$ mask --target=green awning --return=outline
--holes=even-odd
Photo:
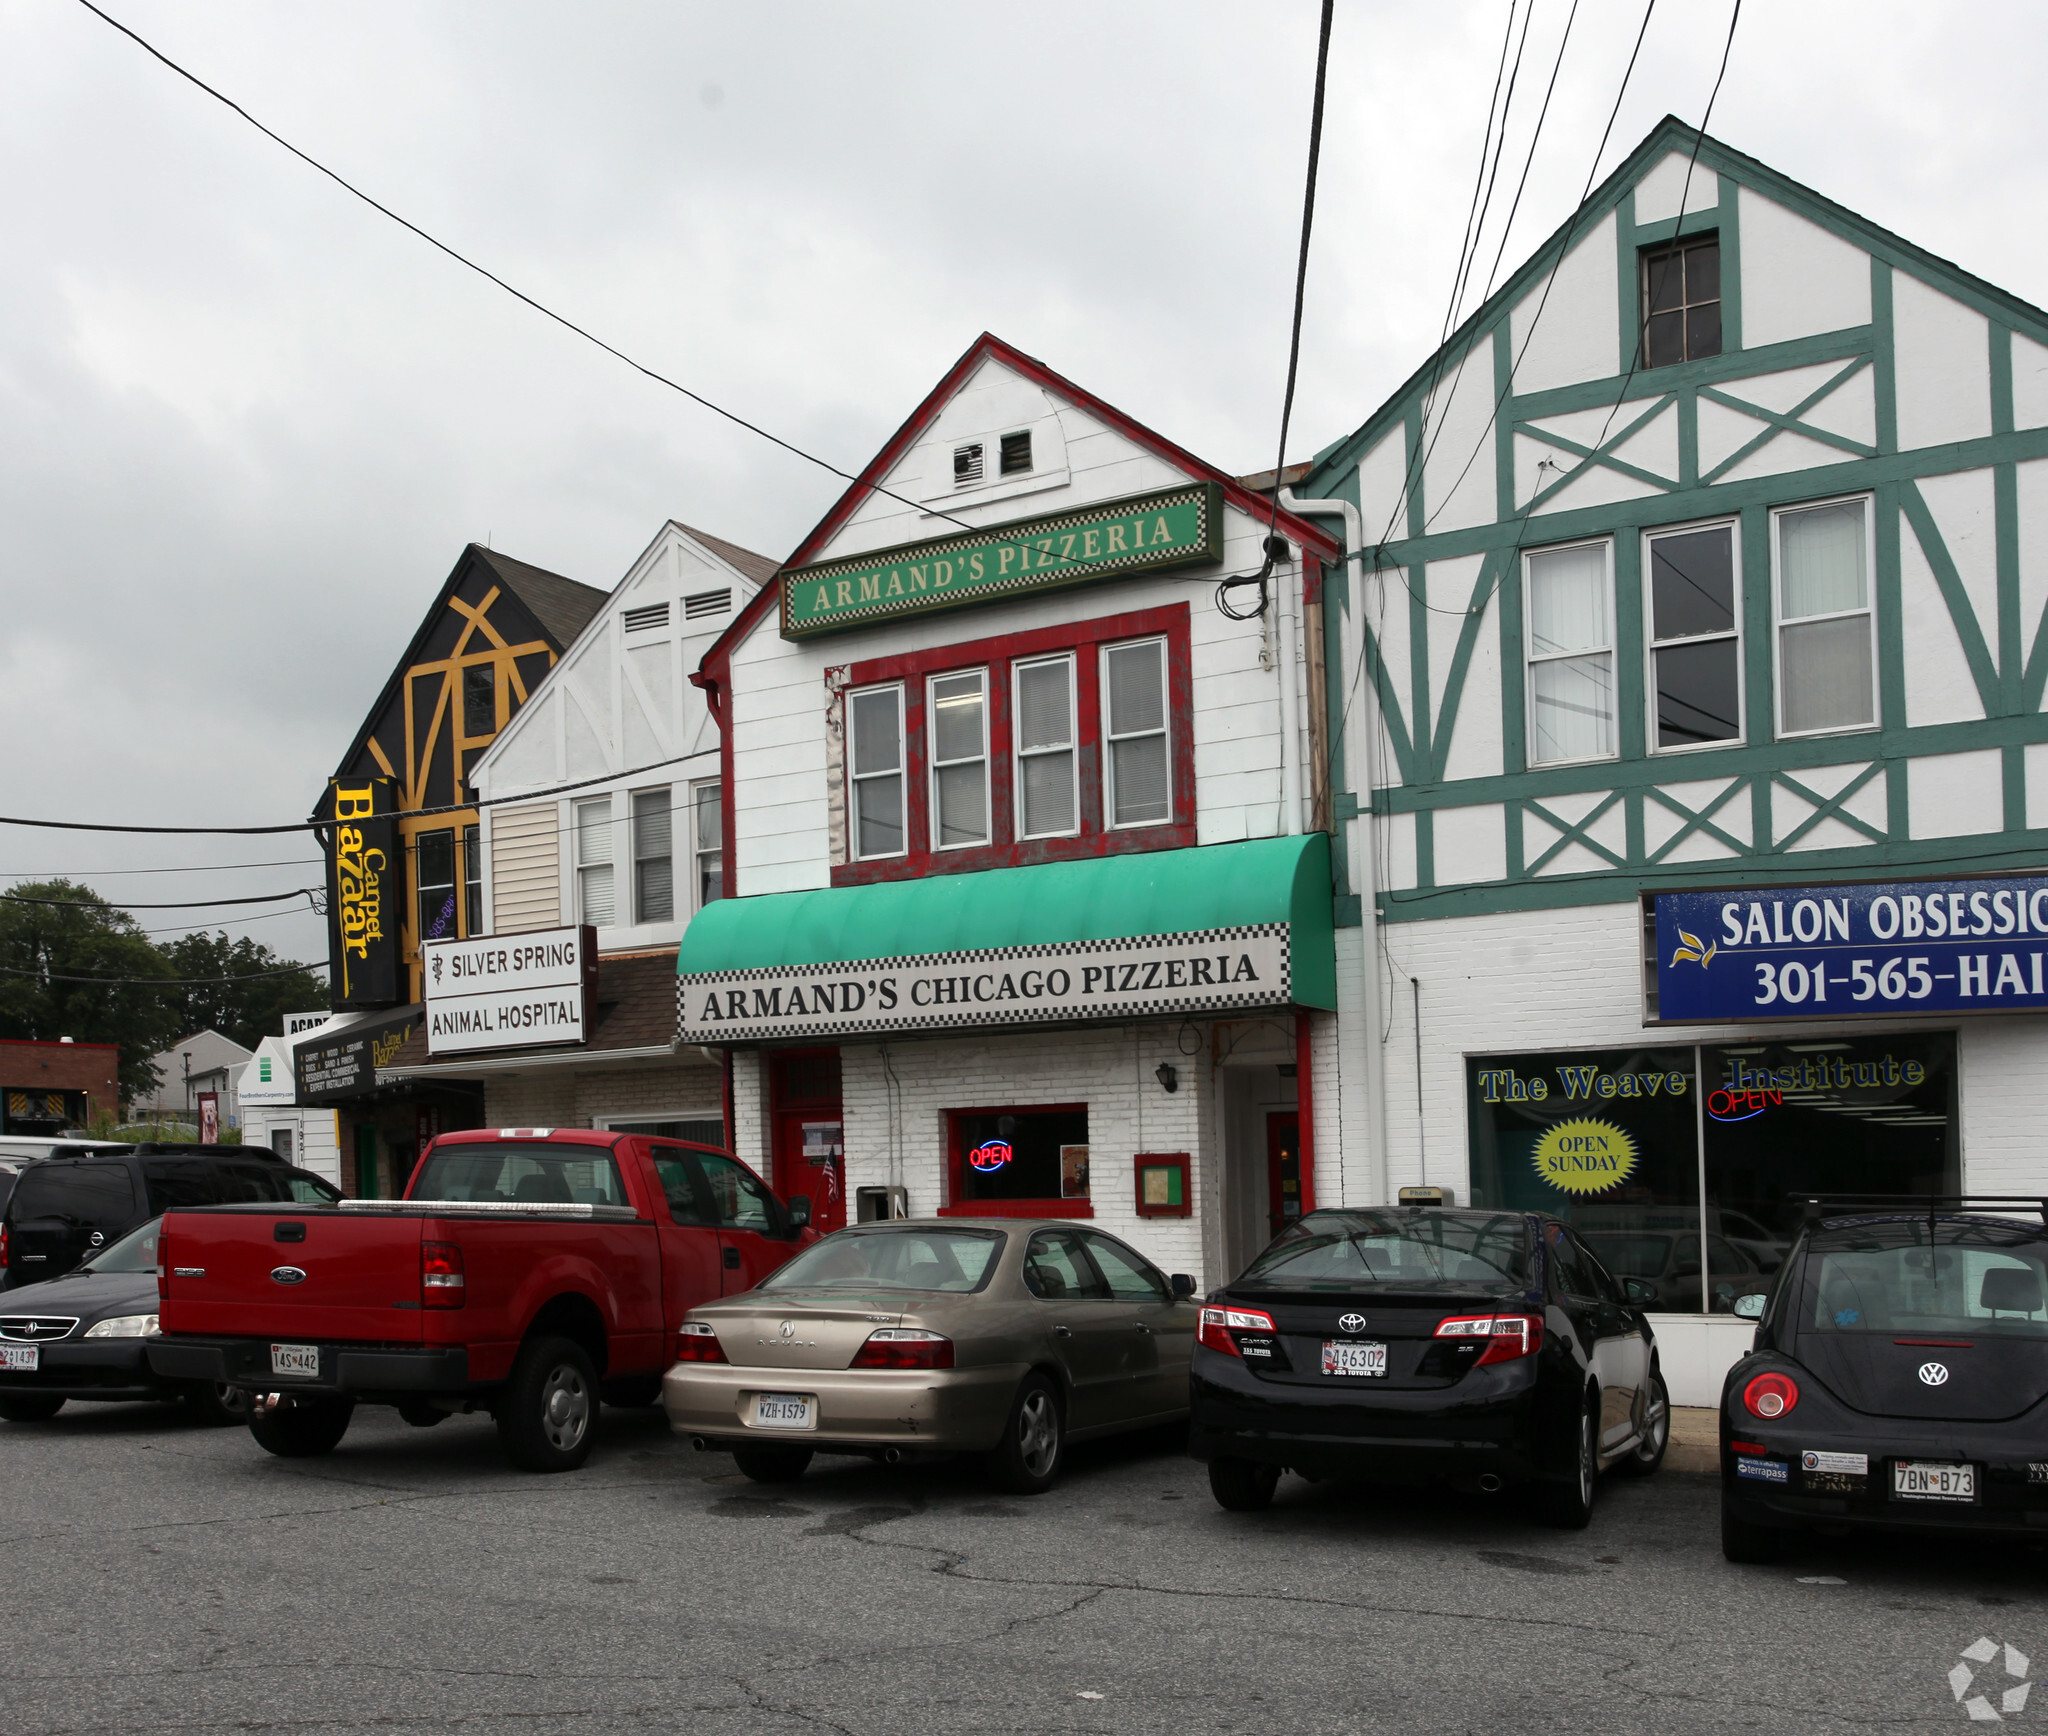
[[[1256,1004],[1335,1008],[1333,909],[1327,836],[1312,835],[1157,851],[830,889],[719,900],[701,909],[686,929],[677,958],[686,1041],[756,1040],[814,1032],[883,1029],[885,1010],[902,1012],[908,1028],[1101,1016],[1135,1016]],[[1068,980],[1060,1005],[1026,1006],[1023,990],[1050,971]],[[825,1016],[825,984],[845,1003],[836,1019]],[[1259,961],[1284,955],[1285,983]],[[1234,935],[1268,948],[1255,954],[1235,950]],[[1141,989],[1129,961],[1149,960]],[[1099,995],[1154,996],[1107,1003]],[[908,967],[899,982],[881,967]],[[957,1002],[945,983],[965,983]],[[707,1004],[698,987],[723,997]]]

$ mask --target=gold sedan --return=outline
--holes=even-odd
[[[938,1452],[982,1454],[994,1481],[1015,1493],[1039,1493],[1055,1480],[1066,1442],[1172,1422],[1187,1415],[1190,1359],[1197,1317],[1192,1278],[1164,1275],[1117,1238],[1069,1221],[953,1219],[880,1223],[842,1230],[798,1254],[753,1290],[690,1310],[681,1326],[677,1362],[663,1380],[663,1403],[673,1429],[708,1447],[731,1451],[743,1473],[763,1483],[795,1480],[818,1450],[900,1460]]]

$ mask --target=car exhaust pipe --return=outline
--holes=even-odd
[[[889,1447],[884,1450],[882,1456],[884,1462],[891,1465],[897,1465],[905,1462],[906,1456],[901,1448]]]
[[[1478,1486],[1481,1491],[1488,1494],[1498,1493],[1503,1487],[1503,1479],[1495,1473],[1482,1473],[1478,1479]]]
[[[694,1451],[703,1452],[710,1450],[706,1439],[700,1435],[693,1434],[689,1438],[689,1444]]]

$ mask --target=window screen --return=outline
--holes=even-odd
[[[1782,729],[1789,733],[1867,726],[1874,721],[1873,632],[1867,552],[1865,505],[1860,499],[1777,514],[1779,672]]]
[[[1074,682],[1074,662],[1070,656],[1019,664],[1016,669],[1016,721],[1020,834],[1027,837],[1054,836],[1073,832],[1077,826]]]
[[[1164,641],[1152,640],[1110,648],[1104,655],[1104,681],[1112,823],[1118,826],[1159,823],[1171,819],[1171,798],[1168,760]]]
[[[579,922],[600,927],[613,926],[616,908],[613,851],[612,807],[609,796],[575,803],[575,845]]]
[[[635,792],[632,798],[635,921],[643,923],[669,921],[674,915],[671,794],[667,788]]]
[[[989,833],[986,670],[978,670],[932,678],[928,696],[933,774],[934,842],[941,849],[988,842]]]
[[[902,689],[892,686],[853,693],[848,699],[849,743],[848,759],[851,790],[853,854],[860,859],[900,854],[904,850],[904,823],[902,725]]]

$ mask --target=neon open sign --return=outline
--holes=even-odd
[[[1011,1162],[1013,1155],[1012,1145],[999,1139],[987,1141],[970,1151],[967,1159],[976,1171],[991,1172],[999,1170]]]
[[[1782,1106],[1783,1098],[1780,1090],[1741,1090],[1717,1089],[1709,1093],[1706,1106],[1708,1115],[1717,1121],[1732,1122],[1747,1120],[1763,1113],[1767,1108]]]

